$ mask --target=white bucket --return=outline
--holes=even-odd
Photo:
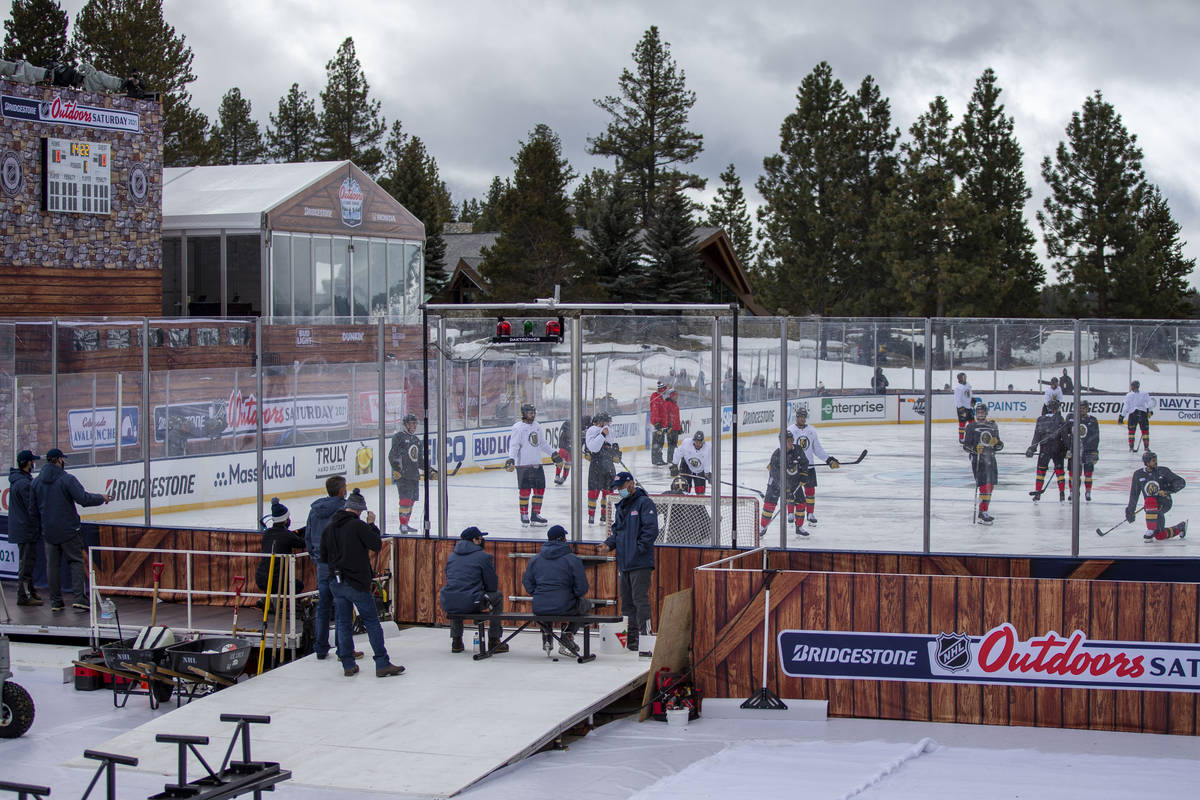
[[[652,654],[654,650],[656,641],[656,636],[652,634],[643,634],[639,637],[638,648],[640,653],[648,653]]]
[[[624,644],[617,638],[617,633],[624,632],[625,626],[623,622],[616,623],[602,623],[599,625],[600,641],[600,645],[597,649],[601,653],[614,655],[623,653],[626,649]]]
[[[686,727],[689,721],[690,709],[684,708],[666,709],[667,723],[669,727]]]

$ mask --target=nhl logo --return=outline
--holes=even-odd
[[[970,638],[966,635],[955,633],[948,634],[942,633],[938,635],[936,657],[938,665],[952,672],[963,670],[970,666],[972,659],[970,649]]]

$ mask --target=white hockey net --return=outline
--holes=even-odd
[[[661,543],[712,546],[711,497],[707,495],[649,494],[658,508],[660,533],[657,541]],[[737,518],[737,546],[758,546],[760,499],[752,496],[721,496],[720,501],[720,525],[718,547],[733,547],[733,519]],[[614,506],[620,499],[615,495],[606,495],[606,519],[613,519]]]

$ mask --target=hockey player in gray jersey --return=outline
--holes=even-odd
[[[1024,455],[1031,458],[1037,453],[1035,488],[1030,494],[1034,502],[1039,501],[1042,495],[1048,465],[1053,461],[1054,473],[1058,485],[1060,502],[1066,499],[1065,453],[1059,434],[1063,424],[1063,418],[1059,411],[1059,400],[1051,398],[1046,401],[1042,414],[1036,423],[1032,442]]]
[[[521,419],[512,426],[509,445],[509,457],[505,463],[505,470],[517,472],[521,521],[523,525],[547,525],[547,520],[540,515],[546,484],[542,456],[547,454],[556,465],[563,460],[556,450],[547,442],[536,422],[536,406],[527,403],[521,406]]]
[[[1079,407],[1081,413],[1072,415],[1061,427],[1059,433],[1060,442],[1068,460],[1068,474],[1074,487],[1075,467],[1072,458],[1074,428],[1079,425],[1080,447],[1080,459],[1083,465],[1083,481],[1086,501],[1092,501],[1093,474],[1095,465],[1099,460],[1100,427],[1097,418],[1089,413],[1091,404],[1086,400],[1082,400]]]

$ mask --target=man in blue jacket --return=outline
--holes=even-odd
[[[489,626],[489,642],[486,649],[492,653],[504,653],[509,651],[509,645],[502,643],[503,635],[502,622],[494,616],[503,612],[503,594],[499,590],[498,579],[492,555],[483,550],[483,538],[489,534],[472,525],[463,530],[457,543],[445,566],[446,581],[440,592],[440,601],[443,611],[448,614],[489,614],[493,616]],[[451,620],[452,653],[464,652],[462,620]]]
[[[10,469],[9,481],[10,485],[8,527],[8,541],[17,545],[19,554],[18,571],[17,605],[44,605],[33,585],[33,573],[36,562],[37,547],[41,538],[40,521],[32,493],[32,467],[38,457],[28,450],[22,450],[17,457],[17,467]]]
[[[61,612],[65,607],[61,586],[61,558],[65,556],[70,566],[73,595],[73,608],[78,612],[87,612],[89,608],[88,592],[83,557],[84,543],[81,531],[81,522],[76,506],[93,507],[112,501],[112,494],[98,494],[85,491],[78,479],[65,471],[65,456],[59,448],[52,448],[45,455],[46,464],[31,485],[39,514],[47,559],[48,580],[52,611]]]
[[[621,608],[628,621],[627,649],[637,652],[640,633],[650,633],[651,613],[649,591],[655,556],[655,543],[659,533],[657,507],[645,491],[636,485],[631,473],[624,471],[615,476],[612,486],[621,498],[614,508],[614,518],[605,543],[610,550],[616,550],[620,585]]]
[[[333,598],[330,586],[330,568],[320,558],[322,535],[330,520],[335,513],[344,509],[348,490],[345,476],[335,475],[326,479],[327,496],[320,498],[312,503],[305,527],[304,537],[307,550],[315,566],[317,574],[318,598],[316,613],[314,651],[318,660],[326,659],[330,648],[329,633],[333,604]]]
[[[540,553],[529,562],[522,579],[523,586],[532,598],[532,610],[535,615],[588,615],[592,604],[585,596],[589,587],[583,564],[566,543],[567,531],[559,524],[548,529],[547,541],[542,547]],[[578,658],[579,654],[573,638],[579,623],[571,622],[563,624],[561,654]],[[543,629],[543,647],[549,651],[552,644],[547,624]]]

